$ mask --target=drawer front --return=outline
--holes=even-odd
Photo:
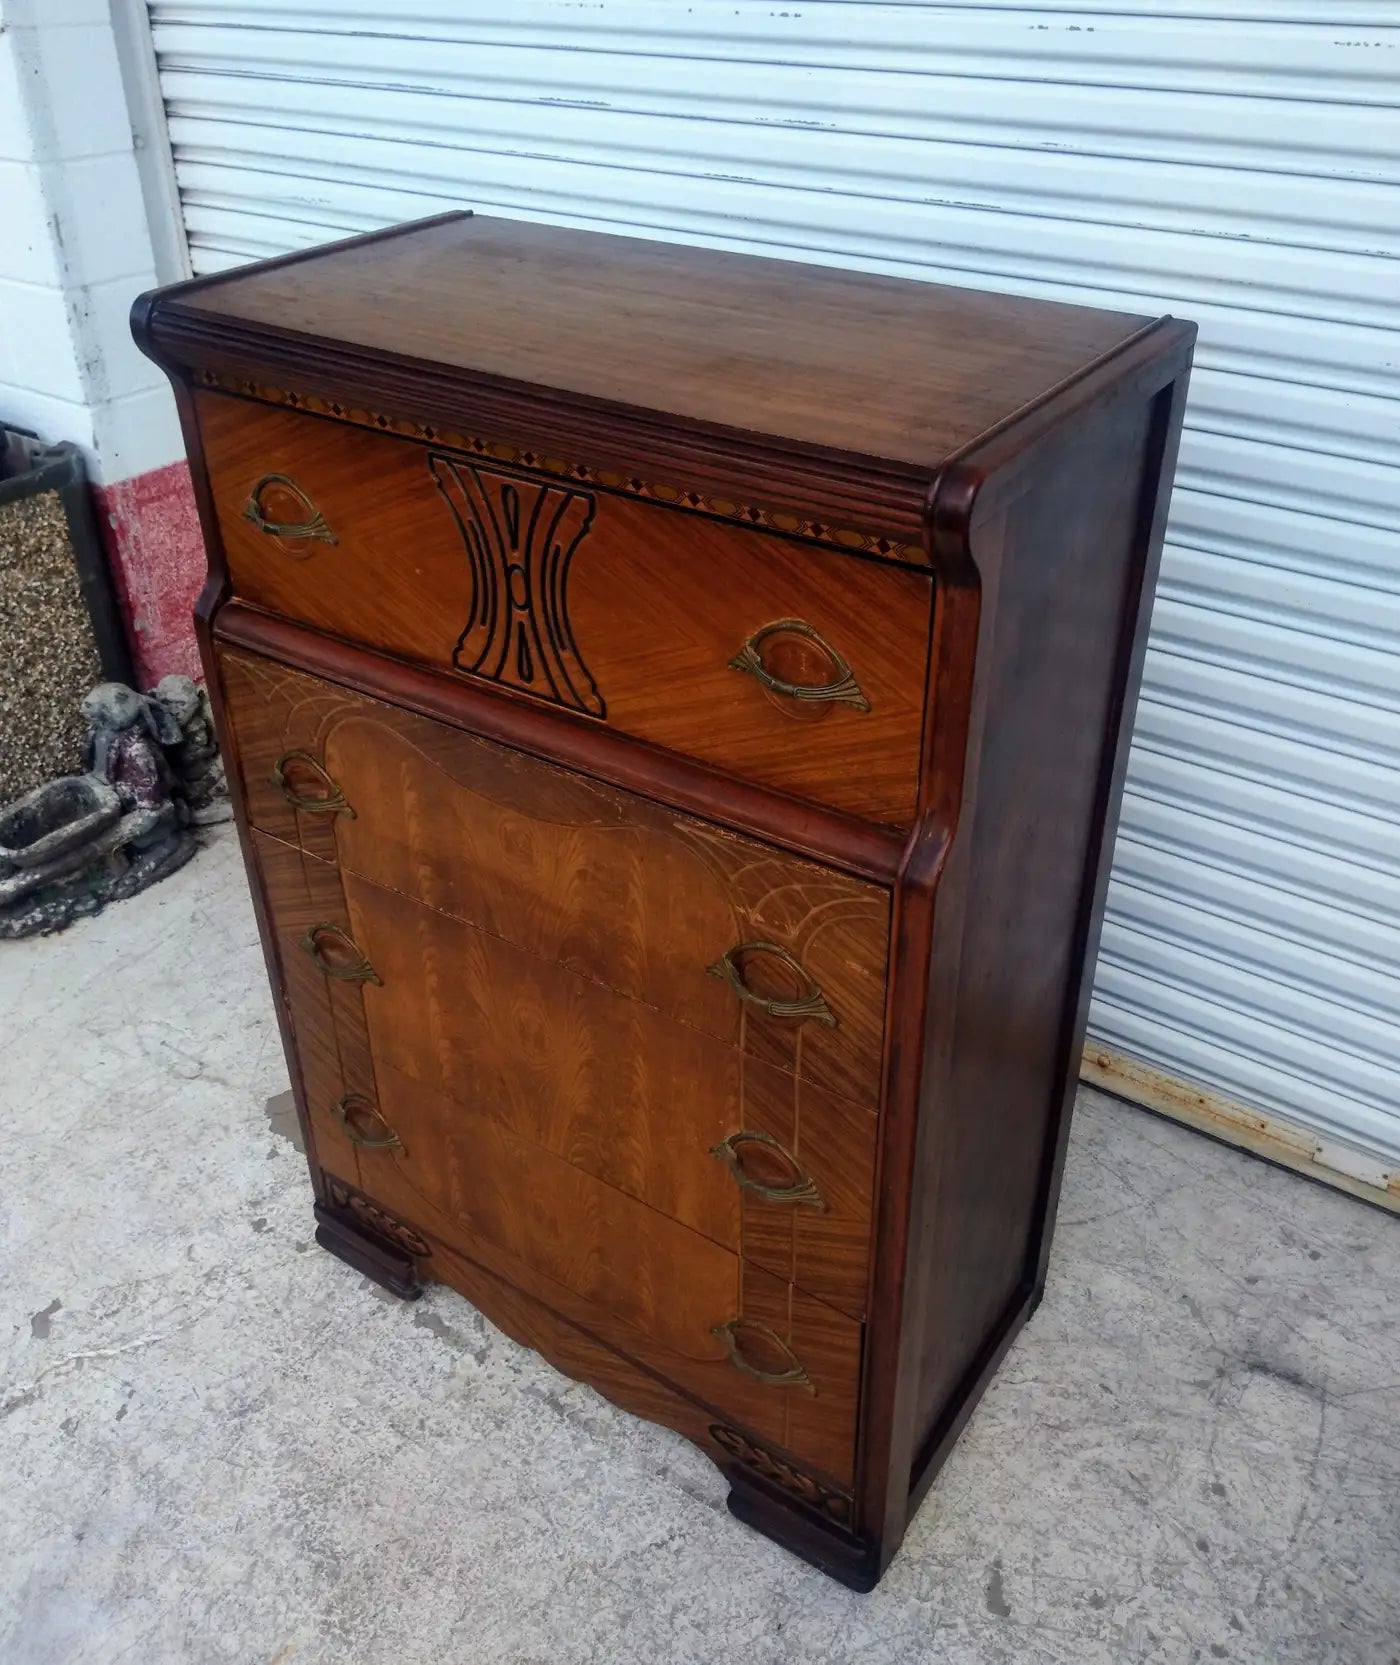
[[[366,1059],[352,1081],[310,1093],[322,1114],[346,1090],[376,1102],[373,1059],[523,1135],[594,1176],[857,1318],[864,1314],[869,1261],[877,1098],[862,1102],[822,1084],[822,1066],[845,1080],[852,1058],[831,1048],[847,1010],[862,1011],[852,965],[864,961],[872,979],[870,1057],[878,1061],[883,958],[888,903],[884,891],[827,874],[834,891],[817,893],[817,936],[787,938],[820,977],[828,970],[817,951],[830,929],[847,976],[829,978],[836,1026],[754,1012],[712,968],[735,929],[731,895],[714,872],[678,858],[674,820],[652,805],[599,789],[563,771],[242,653],[221,652],[219,664],[261,858],[300,899],[290,927],[278,913],[286,982],[308,980],[307,930],[329,925],[323,949],[342,970],[362,956],[374,979],[332,978],[306,998],[342,1008],[328,1056]],[[814,863],[792,863],[764,882],[786,902],[823,875]],[[399,759],[401,772],[357,774],[355,758]],[[776,854],[742,840],[750,875]],[[315,757],[322,756],[351,784],[347,795]],[[422,819],[450,799],[455,807],[444,820]],[[773,935],[792,922],[786,914],[763,925]],[[697,928],[711,932],[709,948],[692,945]],[[294,810],[285,794],[320,807]]]
[[[873,1111],[879,1104],[890,903],[886,890],[599,784],[454,728],[376,702],[245,654],[225,650],[219,658],[249,812],[256,826],[360,875],[668,1015],[764,1063]]]
[[[383,1111],[402,1135],[403,1129],[384,1103],[386,1070],[401,1102],[409,1087],[420,1088],[443,1113],[527,1142],[581,1173],[859,1318],[865,1309],[876,1124],[867,1111],[741,1055],[738,1050],[567,969],[347,873],[343,878],[349,931],[378,974],[362,997]]]
[[[555,1292],[580,1305],[599,1334],[721,1413],[744,1424],[843,1481],[850,1481],[861,1344],[860,1324],[556,1155],[509,1127],[440,1096],[388,1065],[379,1065],[382,1121],[365,1121],[366,1132],[383,1139],[390,1127],[400,1146],[363,1153],[361,1188],[378,1203],[446,1246],[490,1266],[529,1292]]]
[[[600,999],[637,1013],[645,1009],[585,983],[582,1010],[555,988],[529,988],[511,962],[531,957],[257,832],[254,844],[293,1028],[318,1161],[333,1179],[350,1182],[374,1210],[386,1210],[420,1245],[426,1236],[511,1280],[713,1409],[845,1484],[852,1477],[861,1340],[860,1321],[746,1257],[747,1233],[710,1153],[697,1145],[706,1101],[687,1099],[665,1036],[598,1034],[591,1009]],[[570,1094],[561,1077],[571,1070],[586,1082],[596,1059],[602,1078]],[[807,1203],[766,1201],[768,1211],[789,1221]],[[681,1218],[663,1212],[646,1193],[658,1184]],[[839,1151],[831,1151],[831,1179],[849,1185]],[[771,1252],[776,1220],[769,1221],[757,1247]],[[708,1220],[718,1237],[693,1228],[685,1216]],[[833,1189],[836,1219],[844,1219],[844,1198]],[[618,1046],[598,1056],[598,1041]]]
[[[234,591],[270,610],[429,667],[494,683],[756,781],[870,819],[908,825],[915,809],[932,605],[931,580],[922,575],[575,484],[563,474],[536,473],[222,395],[197,396],[203,446]]]

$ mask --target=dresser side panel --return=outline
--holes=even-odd
[[[926,1086],[922,1271],[924,1331],[916,1420],[923,1444],[913,1466],[916,1489],[946,1453],[1014,1326],[1037,1295],[1083,1024],[1121,777],[1120,739],[1129,728],[1160,535],[1154,508],[1169,486],[1179,405],[1170,386],[1154,400],[1091,414],[1009,511],[995,604],[979,646],[986,683],[975,791],[958,832],[967,889],[950,1011],[931,1015],[935,1031],[947,1022],[946,1064]]]

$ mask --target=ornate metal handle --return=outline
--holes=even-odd
[[[332,1112],[340,1122],[347,1136],[354,1143],[366,1149],[403,1149],[402,1143],[393,1129],[387,1124],[372,1100],[363,1094],[349,1093],[344,1095],[332,1105]],[[385,1131],[385,1137],[373,1137],[360,1132],[352,1118],[366,1115],[373,1117]]]
[[[312,754],[295,749],[282,754],[274,764],[272,774],[273,782],[287,802],[296,809],[314,814],[336,814],[355,819],[355,812],[346,799],[342,790]],[[287,780],[287,766],[296,764],[313,773],[326,789],[320,797],[307,797],[297,793]]]
[[[728,1136],[710,1150],[710,1154],[728,1165],[737,1183],[742,1187],[765,1199],[825,1210],[826,1204],[812,1179],[778,1140],[765,1132],[742,1130]],[[755,1178],[746,1171],[739,1147],[746,1144],[757,1144],[776,1153],[779,1159],[790,1168],[793,1177],[786,1185],[770,1185]]]
[[[752,676],[769,691],[800,702],[843,704],[864,712],[871,711],[870,703],[862,691],[849,664],[812,626],[799,619],[783,619],[767,624],[750,636],[729,663],[729,667]],[[761,645],[768,637],[782,633],[800,635],[812,641],[831,662],[832,674],[827,682],[819,684],[796,684],[776,677],[764,666],[760,651]]]
[[[799,1358],[782,1338],[767,1325],[744,1319],[734,1319],[713,1327],[711,1333],[725,1342],[730,1363],[744,1374],[766,1385],[798,1387],[807,1393],[815,1395],[816,1390]],[[783,1358],[791,1361],[787,1367],[778,1371],[766,1371],[752,1364],[743,1354],[741,1338],[742,1331],[762,1336]]]
[[[311,925],[299,944],[320,971],[330,979],[367,982],[382,987],[382,981],[361,949],[343,928],[331,922],[319,922]],[[326,960],[321,950],[319,938],[328,936],[345,945],[357,958],[352,964],[338,965]]]
[[[270,537],[288,541],[319,541],[334,545],[339,541],[331,531],[324,517],[307,495],[291,478],[282,474],[274,473],[263,476],[253,487],[243,514],[259,531]],[[270,520],[264,512],[259,498],[268,487],[276,487],[291,494],[306,510],[305,518],[292,522]]]
[[[837,1020],[820,989],[793,955],[780,945],[764,941],[749,941],[726,951],[717,962],[707,968],[708,974],[727,982],[741,1001],[773,1017],[799,1021],[808,1019],[836,1028]],[[747,987],[738,963],[740,956],[755,952],[767,953],[778,957],[795,970],[800,979],[807,984],[807,993],[795,999],[766,998]]]

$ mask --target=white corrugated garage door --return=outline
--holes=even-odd
[[[455,205],[1196,319],[1200,345],[1091,1018],[1090,1073],[1156,1103],[1196,1103],[1197,1119],[1252,1120],[1312,1161],[1400,1194],[1400,246],[1400,22],[1395,5],[1322,0],[1180,0],[1152,5],[810,3],[557,4],[422,0],[400,10],[377,0],[155,0],[150,14],[192,264],[200,272]]]

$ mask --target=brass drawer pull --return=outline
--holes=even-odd
[[[312,925],[301,940],[300,945],[320,971],[330,979],[367,982],[382,987],[382,981],[361,949],[343,928],[331,922],[319,922]],[[321,944],[321,938],[330,938],[346,947],[356,958],[352,963],[338,964],[325,958]]]
[[[727,983],[741,1001],[775,1018],[800,1021],[809,1019],[836,1028],[837,1020],[820,989],[793,955],[780,945],[764,941],[749,941],[726,951],[717,962],[707,968],[707,973]],[[753,953],[763,953],[775,956],[792,968],[807,988],[803,995],[789,999],[764,997],[750,988],[745,981],[739,963],[740,957]]]
[[[799,1358],[782,1338],[767,1325],[744,1319],[734,1319],[713,1327],[711,1333],[725,1342],[730,1363],[744,1374],[766,1385],[799,1387],[807,1393],[815,1395],[816,1390]],[[790,1361],[786,1367],[775,1371],[765,1370],[753,1364],[743,1354],[742,1337],[745,1332],[758,1337],[780,1357]]]
[[[863,712],[871,711],[870,703],[862,691],[849,664],[812,626],[799,619],[783,619],[767,624],[750,636],[729,663],[729,667],[752,676],[768,691],[801,702],[846,705]],[[830,675],[826,682],[815,684],[791,683],[772,674],[763,663],[760,647],[768,638],[779,634],[798,635],[810,641],[829,662]]]
[[[339,541],[331,531],[324,517],[307,495],[290,477],[277,473],[264,475],[253,487],[242,515],[261,532],[272,538],[288,541],[319,541],[334,545]],[[304,518],[293,521],[280,521],[269,518],[264,511],[261,499],[267,488],[275,488],[292,496],[306,511]]]
[[[282,754],[274,764],[272,774],[273,782],[283,797],[293,808],[313,814],[336,814],[355,819],[355,811],[348,803],[343,792],[313,755],[303,750],[295,749]],[[287,767],[294,764],[313,774],[325,789],[319,796],[310,797],[297,793],[287,778]]]
[[[710,1154],[728,1165],[738,1185],[767,1200],[788,1203],[825,1210],[826,1204],[814,1182],[782,1144],[770,1135],[760,1131],[742,1130],[728,1136],[710,1150]],[[787,1183],[779,1185],[767,1183],[751,1175],[745,1168],[742,1147],[746,1145],[757,1145],[774,1153],[779,1161],[790,1169],[792,1177]]]
[[[387,1124],[372,1100],[363,1094],[346,1093],[332,1105],[333,1113],[341,1124],[348,1138],[355,1144],[367,1149],[403,1149],[402,1143],[392,1128]],[[370,1117],[384,1130],[384,1136],[373,1136],[360,1130],[359,1123]]]

